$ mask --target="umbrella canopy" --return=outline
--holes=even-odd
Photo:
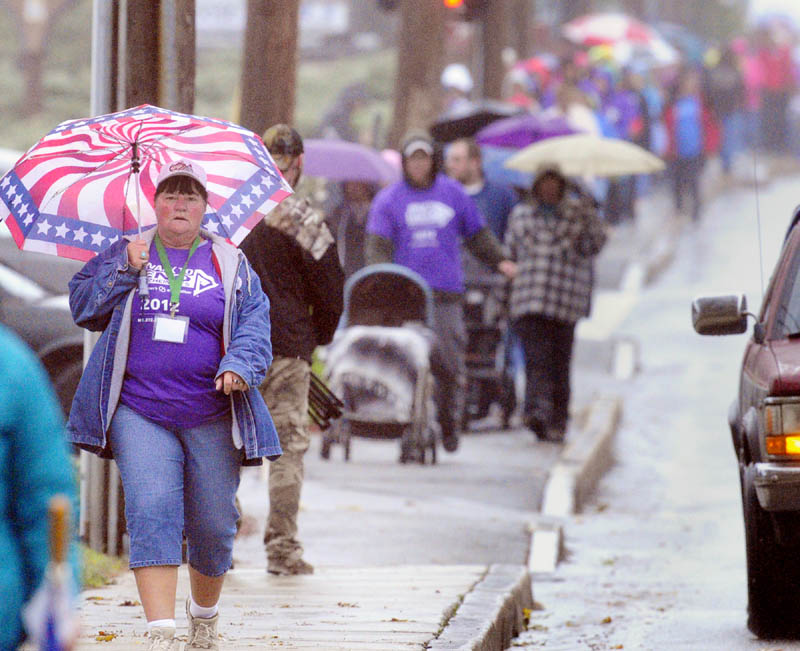
[[[547,138],[574,133],[563,118],[543,118],[534,114],[526,113],[495,121],[478,131],[475,135],[475,139],[478,144],[500,147],[521,148]]]
[[[570,41],[585,47],[604,45],[611,46],[616,61],[623,64],[638,58],[650,59],[653,63],[664,64],[675,63],[678,59],[678,53],[653,27],[623,13],[608,12],[587,14],[564,24],[563,33]]]
[[[706,40],[682,25],[666,21],[659,21],[655,26],[659,33],[675,48],[682,53],[684,57],[688,62],[697,63],[702,63],[704,54],[710,45]]]
[[[531,145],[523,149],[507,160],[505,166],[510,169],[524,172],[535,173],[546,164],[556,164],[566,176],[592,175],[600,177],[608,177],[652,173],[662,170],[665,166],[662,160],[645,149],[627,141],[588,134],[575,134],[548,139]]]
[[[400,171],[385,159],[378,150],[356,143],[335,139],[306,139],[304,143],[304,173],[310,176],[316,176],[338,181],[362,181],[384,185],[392,183],[400,179]]]
[[[220,120],[178,113],[147,104],[119,112],[60,124],[26,152],[0,182],[0,221],[5,220],[19,248],[86,261],[121,237],[156,223],[153,201],[158,173],[163,165],[182,158],[199,164],[207,173],[208,208],[203,227],[238,244],[257,223],[291,192],[259,136],[240,126]]]
[[[439,117],[430,127],[431,136],[436,140],[443,143],[453,141],[457,139],[472,136],[483,127],[494,121],[520,113],[522,109],[518,106],[490,100],[480,102],[458,107],[458,108]]]
[[[503,186],[516,188],[527,189],[532,186],[533,174],[522,172],[505,167],[505,162],[520,150],[516,149],[491,146],[481,146],[483,172],[486,180]]]

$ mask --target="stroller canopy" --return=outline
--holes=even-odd
[[[344,287],[344,309],[340,322],[340,327],[347,327],[355,325],[366,325],[398,327],[409,321],[418,321],[432,328],[433,320],[433,297],[429,286],[420,275],[404,266],[388,263],[367,266],[358,271],[349,278]]]

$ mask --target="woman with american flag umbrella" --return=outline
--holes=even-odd
[[[272,359],[268,301],[244,254],[234,247],[267,212],[291,192],[257,135],[230,123],[143,106],[107,116],[63,123],[28,151],[0,183],[0,193],[11,232],[21,248],[89,260],[70,282],[70,306],[77,325],[102,333],[88,361],[74,399],[67,428],[71,443],[117,462],[125,493],[131,564],[148,625],[149,650],[178,649],[174,612],[183,533],[187,540],[191,590],[185,602],[189,628],[186,649],[219,649],[217,605],[226,572],[231,566],[240,466],[277,458],[282,453],[272,420],[258,388]]]

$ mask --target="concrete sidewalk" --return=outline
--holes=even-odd
[[[320,568],[313,576],[277,577],[255,569],[234,569],[228,574],[221,604],[220,632],[224,649],[272,648],[388,651],[398,649],[453,648],[502,649],[523,626],[523,608],[533,607],[528,572],[518,566],[439,566],[433,565],[371,568]],[[82,614],[83,635],[77,649],[102,648],[123,650],[147,648],[146,625],[131,572],[126,572],[114,586],[84,592]],[[188,590],[188,573],[183,565],[179,572],[178,596],[184,597]],[[180,607],[177,616],[179,633],[186,631],[186,616]]]
[[[599,275],[607,278],[619,272],[619,277],[602,283],[610,289],[598,291],[597,322],[586,324],[578,335],[578,357],[608,356],[597,374],[583,374],[581,367],[573,371],[575,423],[547,484],[540,521],[535,523],[529,565],[440,565],[373,567],[318,567],[312,576],[276,577],[249,566],[229,572],[221,603],[220,631],[225,649],[279,648],[286,649],[387,649],[503,649],[524,629],[527,610],[533,608],[532,574],[557,563],[560,546],[560,520],[576,509],[610,462],[608,454],[620,411],[619,397],[602,392],[603,378],[610,371],[614,354],[608,352],[613,325],[625,309],[614,286],[633,293],[669,258],[673,228],[662,194],[655,193],[642,200],[638,221],[615,228],[599,265]],[[146,625],[131,571],[125,573],[113,585],[83,592],[81,602],[82,631],[77,650],[101,647],[113,650],[142,649],[147,647]],[[188,594],[188,577],[185,565],[179,570],[179,605]],[[176,612],[179,633],[186,633],[185,615],[181,604]]]

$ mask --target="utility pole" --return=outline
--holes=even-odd
[[[195,0],[94,0],[92,32],[92,70],[91,111],[93,115],[109,113],[145,103],[153,104],[181,112],[192,113],[194,100],[195,56]],[[125,550],[124,497],[116,464],[86,452],[80,452],[80,505],[79,536],[94,550],[120,556]],[[84,338],[84,360],[88,357],[98,337],[87,331]]]
[[[282,0],[278,2],[266,2],[262,0],[248,0],[243,63],[242,67],[240,116],[238,120],[241,125],[259,134],[275,123],[282,122],[292,124],[294,117],[296,85],[299,0]]]

